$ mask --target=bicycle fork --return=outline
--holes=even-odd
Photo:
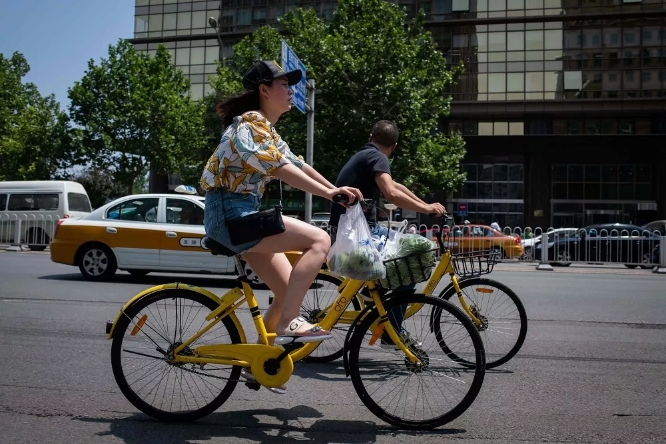
[[[483,328],[483,321],[477,316],[478,312],[472,309],[466,301],[458,282],[457,276],[453,273],[450,274],[452,283],[456,292],[459,301],[461,305],[464,310],[472,320],[477,328],[478,329]]]

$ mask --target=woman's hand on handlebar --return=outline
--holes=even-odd
[[[432,203],[434,204],[429,204],[426,206],[426,210],[427,208],[426,214],[433,216],[438,217],[442,216],[446,211],[445,207],[442,204],[438,203]]]
[[[363,201],[363,196],[360,190],[356,188],[344,186],[345,187],[334,188],[329,190],[329,194],[328,198],[333,201],[338,203],[348,208],[354,203],[356,199]],[[344,197],[341,200],[340,197]],[[337,195],[338,197],[334,199]]]

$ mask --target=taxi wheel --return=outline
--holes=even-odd
[[[85,279],[98,281],[107,279],[114,275],[117,269],[117,265],[115,257],[112,251],[104,245],[100,244],[89,244],[83,246],[80,251],[78,264],[81,272]]]

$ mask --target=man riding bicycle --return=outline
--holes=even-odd
[[[368,142],[361,150],[354,154],[341,170],[335,182],[336,187],[348,186],[359,189],[365,198],[371,198],[378,203],[379,191],[388,200],[399,207],[425,214],[440,216],[445,212],[444,206],[439,203],[428,204],[419,198],[403,185],[393,180],[391,173],[389,158],[396,150],[398,138],[398,130],[395,124],[386,120],[379,120],[372,128]],[[390,229],[377,224],[376,206],[365,212],[373,238],[388,237]],[[329,225],[337,228],[340,217],[346,210],[343,206],[333,205]],[[402,324],[404,310],[393,310],[390,317],[396,327]],[[411,289],[413,285],[404,288],[400,288],[395,291]],[[386,342],[386,338],[382,338],[382,343]]]

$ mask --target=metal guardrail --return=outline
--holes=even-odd
[[[456,232],[448,234],[445,238],[445,243],[455,253],[471,253],[494,251],[502,258],[538,263],[538,269],[550,269],[554,266],[567,266],[573,263],[590,264],[622,264],[629,268],[655,269],[659,273],[666,273],[666,255],[658,245],[666,242],[666,237],[657,231],[639,230],[587,230],[574,228],[558,228],[525,227],[505,228],[502,232],[505,236],[497,236],[496,232],[484,226],[476,226],[470,223],[469,227],[456,226]],[[418,233],[435,241],[435,233],[442,229],[447,233],[450,227],[418,225],[411,224],[405,231]],[[326,222],[314,224],[332,234],[330,228]],[[542,239],[547,239],[547,248],[542,248]]]
[[[58,215],[45,215],[24,213],[6,212],[0,212],[0,245],[4,245],[10,247],[19,247],[26,245],[33,250],[43,250],[49,245],[54,236],[58,221],[62,218]]]

